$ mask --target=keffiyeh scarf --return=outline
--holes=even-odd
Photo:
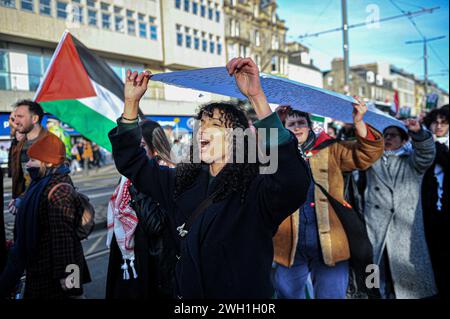
[[[133,273],[133,277],[137,279],[137,273],[134,266],[135,255],[134,252],[134,234],[137,226],[138,220],[136,213],[130,205],[131,195],[130,197],[129,189],[131,181],[122,176],[120,182],[110,200],[108,205],[107,218],[107,225],[108,229],[107,238],[107,245],[109,249],[114,236],[122,255],[123,263],[121,267],[123,271],[123,280],[129,280],[130,278],[127,260],[128,260]]]

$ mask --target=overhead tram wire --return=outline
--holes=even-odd
[[[366,22],[366,21],[350,25],[348,25],[348,29],[356,28],[373,24],[392,20],[407,17],[411,17],[416,16],[427,13],[434,13],[432,12],[441,8],[439,7],[434,7],[432,8],[425,8],[417,11],[411,12],[409,12],[409,11],[404,14],[397,15],[384,18],[381,19],[377,21]],[[311,34],[306,34],[298,36],[299,39],[301,39],[313,37],[317,37],[321,35],[336,32],[342,31],[343,27],[338,27],[331,29],[313,33]]]

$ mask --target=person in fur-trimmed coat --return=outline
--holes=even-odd
[[[290,267],[278,263],[275,273],[275,287],[279,298],[294,299],[305,299],[305,284],[309,274],[312,278],[315,298],[322,299],[345,299],[349,280],[349,265],[348,261],[350,257],[349,237],[337,215],[327,198],[312,182],[308,192],[306,203],[299,208],[293,215],[296,232],[296,239],[291,251],[295,256]],[[380,132],[363,122],[363,117],[367,110],[367,106],[363,103],[354,105],[354,122],[356,129],[356,141],[341,141],[333,140],[324,131],[317,136],[312,129],[312,123],[308,113],[293,110],[289,107],[279,109],[280,117],[284,119],[285,127],[295,134],[300,151],[309,164],[314,180],[328,191],[330,195],[340,203],[348,206],[344,199],[344,185],[343,172],[349,172],[358,169],[363,170],[371,166],[381,155],[383,151],[383,139]],[[276,259],[286,247],[292,233],[283,231],[283,224],[274,238],[274,247]]]

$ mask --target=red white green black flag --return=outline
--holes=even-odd
[[[111,152],[111,146],[107,134],[110,130],[116,126],[116,119],[121,115],[123,107],[123,82],[105,62],[87,48],[67,31],[66,31],[56,49],[44,78],[35,94],[35,100],[41,104],[45,111],[54,115],[62,121],[66,123],[83,135]]]

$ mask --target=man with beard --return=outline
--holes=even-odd
[[[25,166],[29,159],[27,153],[27,151],[34,142],[49,134],[47,130],[42,127],[41,122],[44,115],[44,111],[39,103],[29,100],[21,100],[14,104],[14,123],[17,132],[24,134],[24,138],[18,143],[12,147],[11,154],[12,195],[12,199],[8,207],[10,212],[14,213],[16,205],[15,204],[16,200],[27,188],[31,180],[28,175]]]

